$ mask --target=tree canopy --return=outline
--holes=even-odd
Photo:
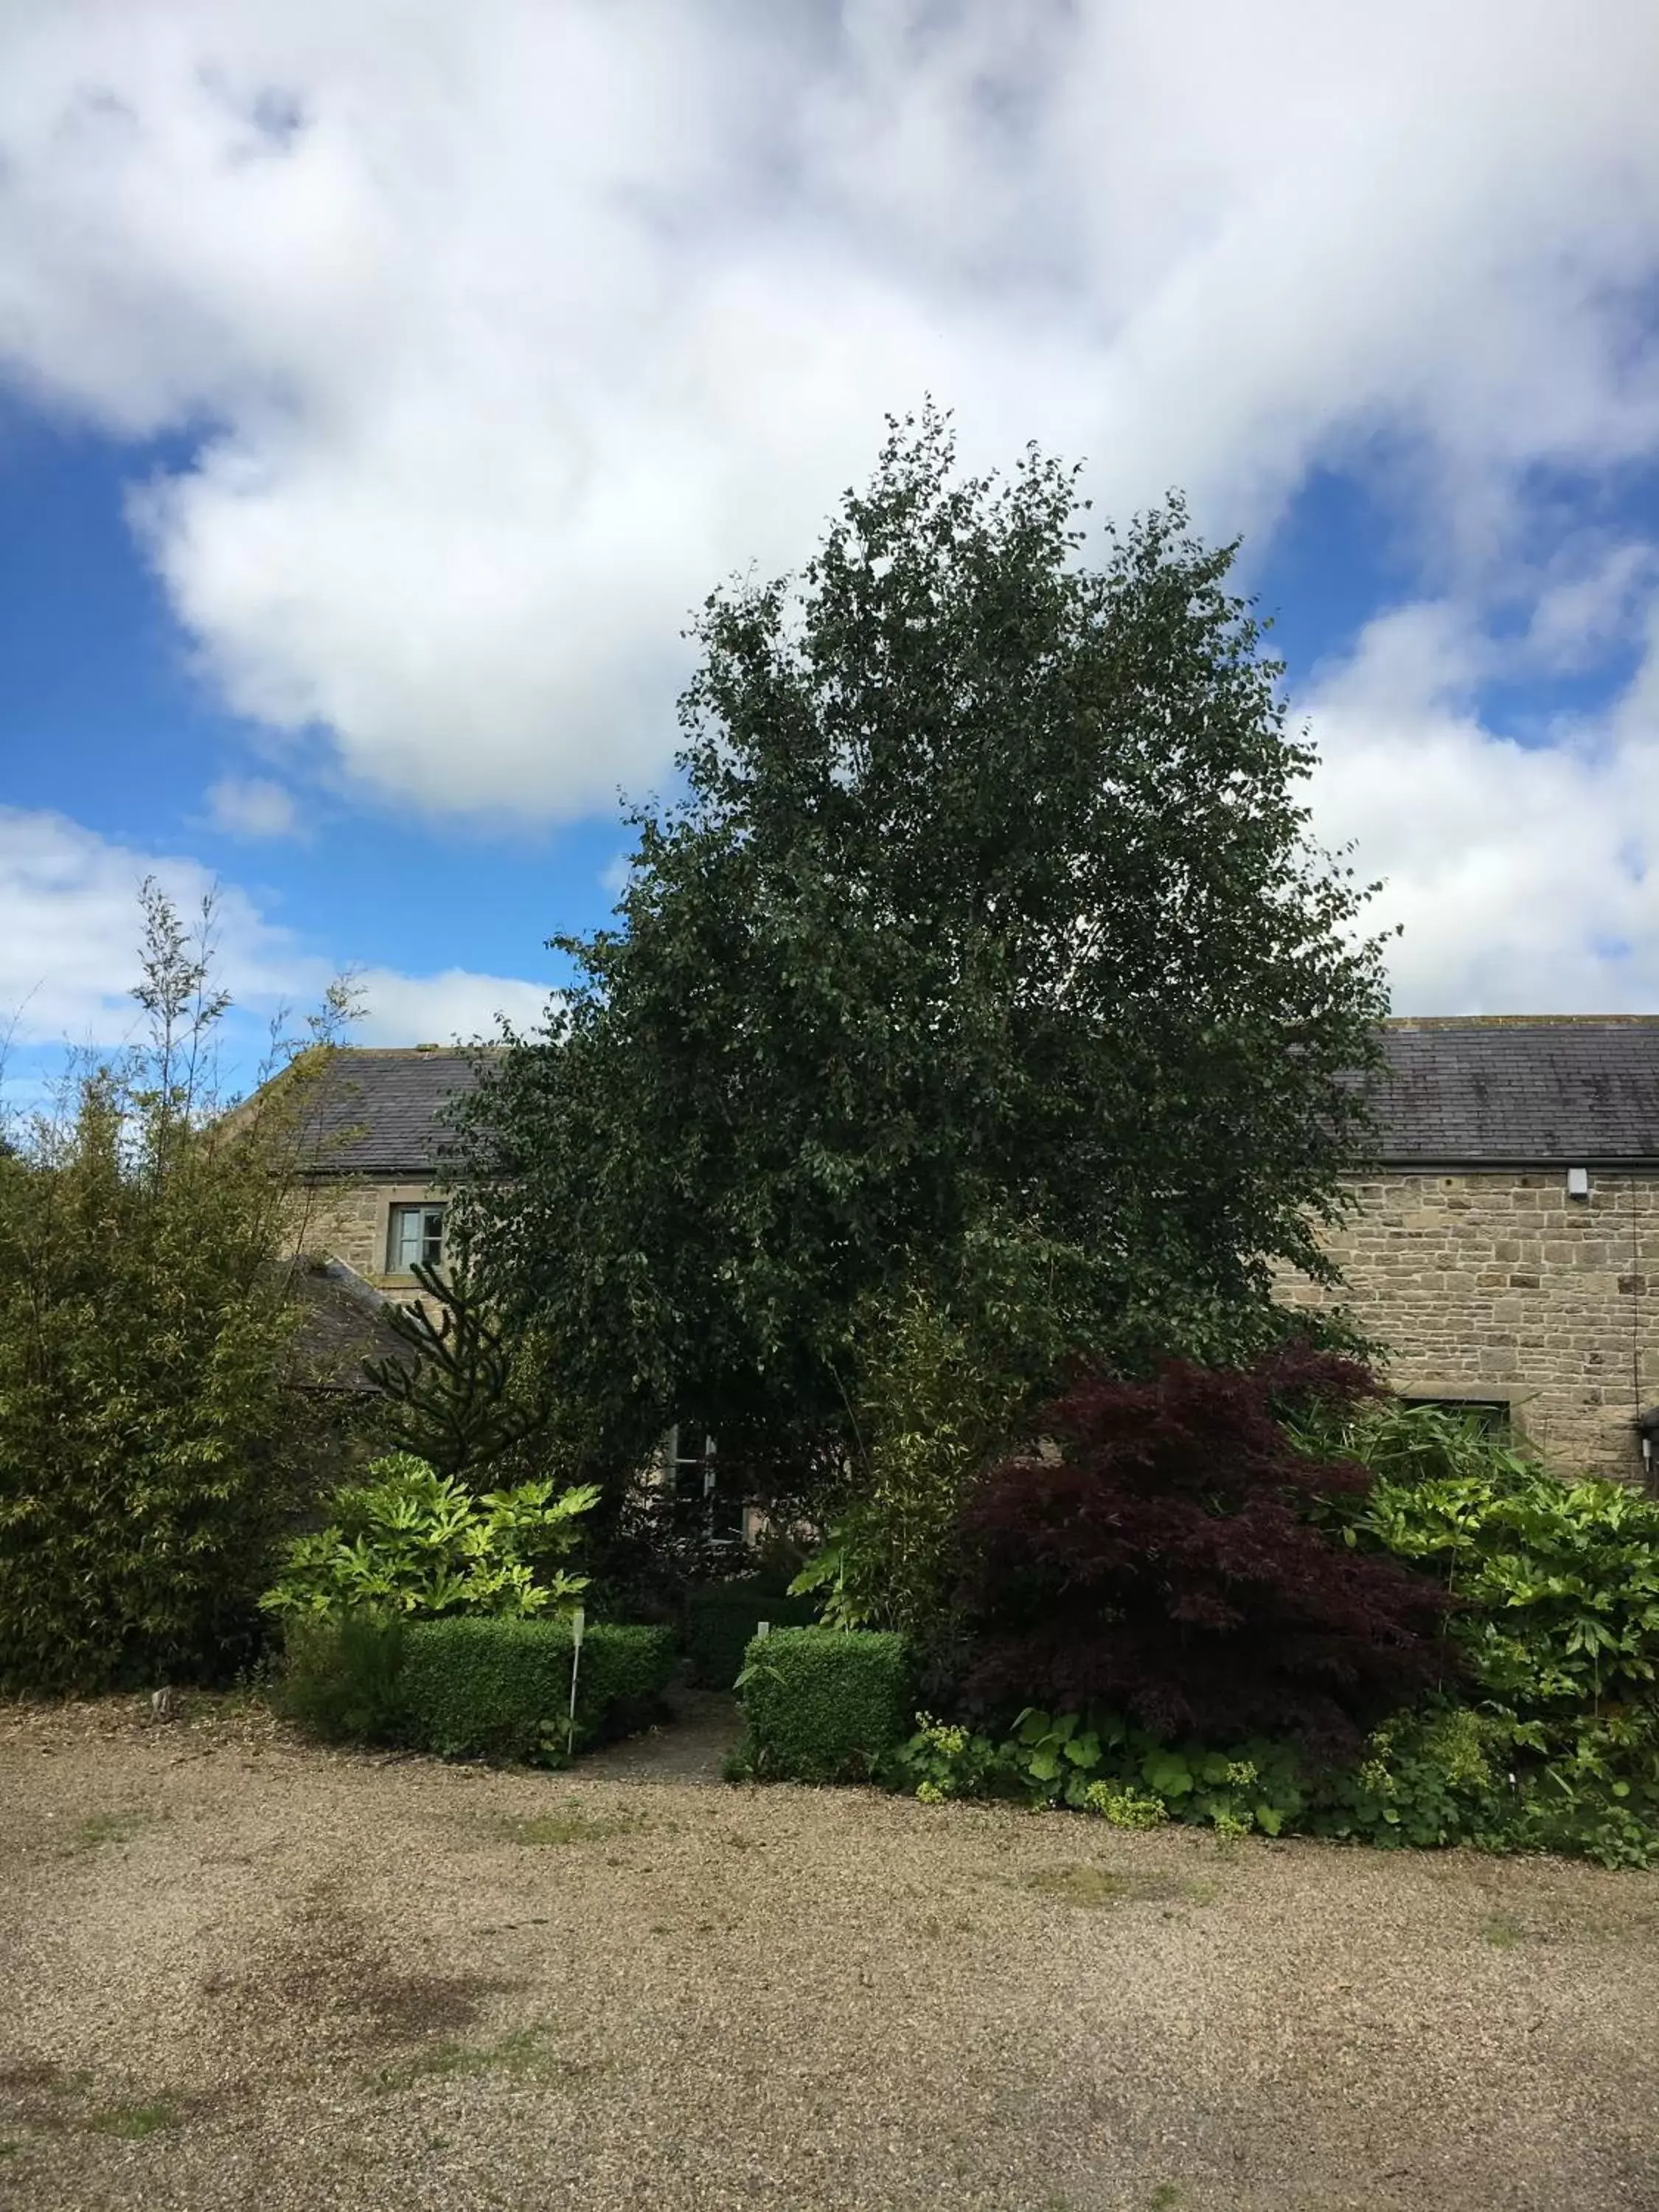
[[[962,473],[948,417],[933,410],[890,424],[869,489],[848,494],[799,580],[738,580],[708,598],[694,627],[702,663],[681,701],[683,793],[631,811],[637,843],[616,928],[553,943],[573,957],[578,979],[541,1034],[518,1038],[467,1107],[461,1202],[514,1305],[536,1322],[595,1451],[623,1461],[669,1418],[776,1440],[849,1422],[862,1337],[904,1286],[979,1316],[1033,1375],[1069,1349],[1140,1368],[1161,1353],[1231,1357],[1273,1332],[1270,1271],[1278,1260],[1323,1273],[1314,1225],[1333,1215],[1364,1109],[1348,1075],[1370,1060],[1386,989],[1352,870],[1311,845],[1303,785],[1312,752],[1288,731],[1259,626],[1228,583],[1235,549],[1196,543],[1179,498],[1098,538],[1092,566],[1077,471],[1030,448],[1008,478]]]

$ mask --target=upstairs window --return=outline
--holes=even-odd
[[[441,1204],[395,1205],[391,1210],[386,1271],[393,1274],[411,1274],[416,1262],[434,1267],[442,1261],[444,1209]]]

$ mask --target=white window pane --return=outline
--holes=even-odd
[[[388,1248],[388,1271],[401,1273],[410,1273],[417,1261],[434,1266],[441,1261],[443,1207],[432,1206],[401,1206],[392,1208]]]

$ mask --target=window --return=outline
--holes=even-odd
[[[391,1209],[387,1263],[389,1273],[410,1274],[417,1262],[434,1267],[442,1261],[444,1208],[441,1204],[398,1205]]]
[[[746,1503],[741,1485],[719,1466],[714,1437],[678,1425],[666,1433],[659,1458],[659,1476],[671,1494],[671,1515],[677,1526],[687,1533],[697,1532],[706,1542],[736,1545],[744,1541]]]
[[[1449,1416],[1460,1418],[1477,1432],[1502,1442],[1509,1437],[1511,1426],[1511,1410],[1508,1401],[1444,1397],[1407,1396],[1401,1401],[1408,1407],[1426,1407]]]

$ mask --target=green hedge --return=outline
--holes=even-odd
[[[325,1629],[312,1624],[291,1638],[284,1702],[290,1713],[323,1735],[397,1743],[448,1757],[477,1755],[557,1764],[563,1758],[570,1693],[571,1638],[566,1623],[521,1618],[457,1617],[389,1625],[346,1621]],[[673,1635],[667,1628],[602,1624],[588,1626],[582,1647],[575,1718],[575,1749],[632,1732],[657,1717],[677,1660]]]
[[[442,1756],[483,1755],[497,1759],[557,1760],[562,1754],[570,1691],[571,1641],[568,1626],[534,1620],[462,1617],[414,1623],[407,1629],[400,1686],[408,1741]],[[646,1725],[659,1711],[675,1664],[674,1638],[665,1628],[599,1624],[586,1629],[579,1671],[574,1742],[578,1750]]]
[[[696,1680],[709,1688],[732,1689],[743,1666],[746,1650],[763,1620],[777,1627],[810,1625],[817,1620],[817,1610],[810,1598],[790,1596],[777,1580],[750,1577],[708,1585],[691,1592],[686,1605],[686,1645]]]
[[[872,1776],[914,1727],[914,1679],[910,1656],[903,1638],[891,1633],[798,1627],[777,1630],[750,1644],[740,1692],[748,1732],[732,1767],[738,1776],[818,1783],[866,1779]]]

